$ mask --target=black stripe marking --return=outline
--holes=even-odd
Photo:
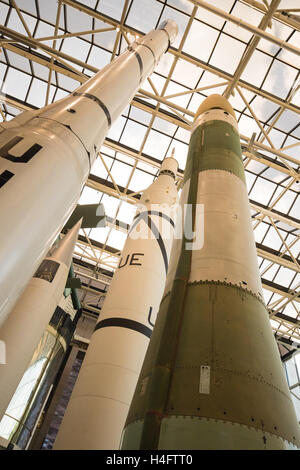
[[[16,163],[28,163],[43,147],[38,144],[34,144],[25,152],[20,156],[17,157],[10,154],[9,151],[10,150],[19,143],[24,140],[24,137],[16,136],[15,136],[6,144],[1,147],[0,152],[0,157],[4,158],[9,161]]]
[[[156,63],[156,59],[157,60],[154,52],[149,45],[142,43],[136,43],[140,46],[142,46],[146,48],[152,53],[155,63]]]
[[[109,127],[111,126],[112,122],[110,113],[108,109],[102,101],[97,97],[93,95],[88,93],[83,93],[75,92],[74,91],[73,96],[82,96],[86,98],[90,99],[97,103],[104,112],[106,116],[108,123]]]
[[[169,217],[161,212],[155,211],[148,211],[139,214],[134,217],[134,220],[142,214],[148,215],[156,215],[163,218],[169,222],[173,227],[173,229],[175,225],[173,220]]]
[[[153,233],[155,237],[156,238],[162,254],[166,272],[167,275],[168,267],[168,259],[167,254],[164,243],[159,231],[156,226],[153,222],[149,216],[148,215],[147,222],[150,229]]]
[[[128,237],[132,231],[141,220],[144,220],[154,235],[157,241],[162,254],[166,272],[167,274],[168,268],[168,259],[167,254],[163,240],[158,229],[152,220],[151,221],[150,215],[157,215],[161,217],[166,219],[174,228],[174,223],[171,218],[160,212],[154,211],[146,211],[141,213],[137,216],[129,230]]]
[[[99,329],[106,327],[120,327],[130,329],[138,332],[150,338],[152,333],[152,329],[139,322],[130,319],[120,318],[116,317],[118,318],[111,318],[105,319],[99,322],[95,327],[94,332],[98,330]]]
[[[143,75],[143,64],[142,59],[140,55],[134,48],[130,46],[129,45],[128,50],[134,54],[137,59],[139,65],[140,71],[140,75],[142,81]]]
[[[5,185],[7,181],[9,181],[14,175],[15,174],[7,170],[6,170],[0,174],[0,188]]]

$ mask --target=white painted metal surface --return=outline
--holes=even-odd
[[[69,271],[73,252],[81,222],[80,220],[68,233],[49,257],[42,262],[41,266],[26,288],[9,316],[0,330],[0,339],[5,342],[6,350],[6,364],[0,364],[0,421],[29,363],[41,337],[62,297]]]
[[[142,205],[133,223],[123,251],[119,266],[114,275],[99,318],[99,322],[93,335],[56,440],[55,449],[118,449],[122,431],[155,320],[164,288],[174,228],[168,219],[177,200],[177,191],[173,177],[164,171],[171,171],[176,175],[177,163],[173,158],[168,158],[162,164],[161,173],[156,180],[143,194],[141,201]],[[146,235],[146,239],[136,238],[141,234]],[[155,237],[159,230],[159,239]]]
[[[138,89],[141,83],[152,71],[162,54],[167,50],[170,38],[176,36],[177,26],[171,19],[159,29],[151,32],[137,43],[133,43],[127,51],[80,87],[70,96],[35,113],[28,113],[24,116],[1,126],[0,139],[0,174],[6,181],[0,188],[0,217],[1,221],[0,242],[0,326],[10,311],[54,240],[74,209],[99,148],[111,123],[118,117]]]

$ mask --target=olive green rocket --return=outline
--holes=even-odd
[[[252,226],[237,123],[233,109],[226,99],[219,95],[211,95],[201,105],[196,115],[191,138],[181,197],[181,206],[192,207],[192,224],[195,235],[193,242],[186,235],[174,241],[165,291],[123,433],[121,449],[298,449],[300,444],[299,427],[277,347],[264,303]]]

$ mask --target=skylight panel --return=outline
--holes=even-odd
[[[89,237],[94,240],[98,242],[103,244],[105,243],[110,230],[110,227],[107,226],[105,227],[94,228],[90,230]]]
[[[259,174],[262,170],[267,168],[267,166],[262,163],[259,162],[255,160],[251,160],[247,166],[247,170],[252,172],[256,174]]]
[[[36,78],[34,78],[31,84],[29,93],[27,97],[27,102],[39,108],[45,106],[45,100],[47,89],[47,83],[40,80]],[[49,103],[50,103],[54,95],[55,89],[55,87],[51,85],[50,87],[49,98]]]
[[[245,103],[244,102],[239,93],[235,93],[234,97],[232,94],[229,98],[229,101],[236,112],[236,110],[240,111],[243,111],[246,107]],[[254,96],[254,93],[253,93],[246,89],[244,89],[241,87],[242,88],[242,92],[244,96],[248,103],[249,103]],[[251,101],[251,105],[252,107],[252,103]]]
[[[175,150],[174,158],[177,160],[179,169],[183,171],[185,169],[188,151],[188,145],[185,144],[175,139],[173,139],[170,146],[168,154],[168,156],[172,156],[170,154],[173,149]]]
[[[238,124],[239,132],[249,138],[251,137],[253,133],[259,134],[260,133],[260,129],[256,122],[253,118],[248,116],[244,114],[242,114],[238,122]]]
[[[15,9],[11,9],[11,10],[10,14],[8,18],[7,27],[27,37],[27,33]]]
[[[123,232],[113,229],[112,229],[107,242],[108,246],[119,249],[120,251],[123,249],[127,236],[127,234]]]
[[[156,89],[159,95],[160,94],[161,94],[166,81],[164,77],[162,77],[156,73],[152,73],[150,78],[152,83]],[[146,80],[142,82],[142,89],[147,91],[151,93],[155,92],[154,91],[148,80]]]
[[[34,15],[35,17],[37,14],[36,8],[36,4],[35,0],[16,0],[16,4],[17,4],[20,10],[25,11]]]
[[[92,28],[92,17],[89,15],[76,9],[69,6],[67,6],[67,27],[70,32],[74,32],[78,31],[79,32],[89,30],[93,29]],[[83,36],[90,40],[92,38],[89,36]]]
[[[162,160],[164,157],[167,151],[171,141],[170,137],[168,137],[154,130],[151,130],[148,136],[144,149],[144,153],[145,153],[154,157],[160,160]]]
[[[17,70],[10,67],[8,70],[3,88],[2,87],[2,92],[20,99],[20,100],[24,100],[28,91],[28,87],[31,81],[31,77],[23,72]]]
[[[272,66],[262,87],[265,90],[281,98],[286,98],[295,80],[297,74],[297,70],[283,63],[281,63],[275,60]]]
[[[102,193],[86,186],[85,186],[81,194],[78,204],[82,205],[89,204],[94,204],[99,203]]]
[[[49,70],[47,67],[43,66],[36,62],[32,62],[33,72],[35,77],[48,81],[49,74]],[[54,75],[56,74],[51,74]]]
[[[285,287],[288,287],[295,274],[291,269],[288,269],[283,266],[281,266],[281,267],[276,275],[274,279],[274,282],[276,282],[276,284],[280,284]]]
[[[173,136],[177,128],[177,126],[173,124],[168,121],[162,119],[158,117],[155,118],[152,128],[157,129],[157,130],[167,134],[170,136]],[[156,157],[160,159],[162,158]]]
[[[172,47],[177,48],[178,48],[180,44],[186,28],[189,18],[188,16],[174,9],[167,6],[163,9],[163,13],[161,17],[160,22],[170,19],[175,21],[178,27],[178,33],[176,37],[176,38],[172,44]]]
[[[140,148],[143,142],[143,140],[147,130],[147,127],[137,123],[131,122],[133,121],[128,120],[124,129],[120,142],[132,148]]]
[[[297,128],[292,131],[292,135],[299,138],[298,139],[300,138],[300,126],[297,127]]]
[[[258,177],[249,195],[250,198],[255,201],[267,205],[273,193],[276,188],[275,184],[268,181],[259,177]]]
[[[77,88],[80,84],[81,83],[67,76],[62,74],[58,74],[58,81],[59,87],[63,88],[69,92],[71,92]]]
[[[165,94],[166,96],[178,93],[184,93],[182,92],[188,91],[187,88],[170,81],[167,87]],[[183,95],[175,97],[170,98],[169,101],[174,103],[180,106],[185,109],[187,106],[188,102],[190,98],[190,94],[185,94],[187,95]]]
[[[112,0],[114,1],[108,0],[102,0],[98,2],[97,9],[97,10],[106,15],[118,20],[122,19],[121,18],[125,0]]]
[[[134,165],[135,161],[135,159],[126,155],[125,153],[117,152],[116,155],[116,159],[117,159],[123,162],[128,164],[132,167]]]
[[[136,206],[132,204],[130,204],[124,201],[122,201],[118,214],[118,220],[119,220],[128,224],[129,225],[131,225],[132,222],[136,212]]]
[[[274,113],[279,109],[278,105],[263,97],[258,95],[256,95],[254,99],[251,103],[251,107],[258,119],[262,121],[263,122],[267,122]]]
[[[116,141],[120,141],[119,140],[125,124],[127,119],[122,116],[120,116],[112,125],[107,134],[107,137]]]
[[[39,21],[35,32],[35,38],[45,37],[54,36],[55,30],[54,26],[52,26],[48,24],[43,21]],[[48,41],[43,41],[42,44],[52,47],[53,43],[53,40],[46,40]],[[56,46],[58,49],[61,43],[61,40],[57,40]]]
[[[176,132],[175,134],[175,138],[179,140],[185,142],[183,143],[189,144],[191,134],[188,130],[178,127]]]
[[[18,54],[16,54],[8,50],[6,50],[6,51],[8,58],[9,64],[14,67],[20,70],[31,74],[31,69],[29,64],[29,60],[22,56]]]
[[[111,171],[112,176],[118,185],[125,187],[126,187],[127,184],[132,170],[132,167],[124,163],[118,161],[114,161],[112,167],[110,171]]]
[[[101,200],[101,203],[103,203],[106,216],[107,215],[108,215],[113,218],[114,217],[116,216],[117,210],[120,203],[119,199],[116,198],[112,196],[106,195],[108,194],[103,194],[103,196]]]
[[[292,203],[294,202],[295,197],[295,193],[290,191],[287,191],[279,200],[273,208],[277,210],[284,213],[288,213]],[[277,190],[272,199],[271,203],[276,199],[278,195],[283,189],[284,188],[277,188]]]
[[[40,17],[50,23],[55,24],[56,22],[57,8],[55,8],[57,5],[50,1],[39,0],[38,3]],[[68,10],[71,7],[67,7]]]
[[[278,266],[277,264],[273,264],[263,275],[263,279],[270,280],[268,281],[273,281],[273,279],[276,274],[278,270]],[[277,299],[281,298],[281,296],[277,294],[275,294],[272,300],[273,302],[275,299],[275,295]]]
[[[175,68],[172,75],[172,79],[192,89],[194,89],[196,86],[202,72],[197,66],[184,60],[179,59],[176,64]]]
[[[100,157],[97,157],[91,169],[91,174],[106,179],[108,175],[108,173]],[[102,157],[107,165],[109,169],[111,165],[111,159],[108,160],[106,156],[102,154]]]
[[[290,212],[289,215],[298,219],[300,219],[300,202],[299,193],[298,191],[297,199]]]
[[[142,124],[148,125],[150,122],[152,117],[151,114],[144,111],[134,106],[132,106],[130,110],[130,112],[129,117],[133,119],[134,120],[138,121]]]
[[[117,32],[118,31],[115,30],[111,31],[106,31],[99,33],[95,33],[94,36],[94,43],[112,52],[114,48],[115,42],[117,36]],[[105,27],[106,27],[110,26],[106,24]]]
[[[135,29],[146,33],[155,28],[162,10],[162,4],[154,0],[134,0],[131,4],[130,10],[126,20],[126,25],[131,26]],[[100,1],[99,8],[101,5]]]
[[[183,52],[193,56],[202,61],[207,62],[209,58],[214,46],[219,33],[215,30],[206,25],[201,23],[197,20],[193,20],[191,27],[183,47]]]
[[[257,50],[255,50],[252,55],[241,76],[241,79],[258,87],[260,87],[264,79],[269,66],[270,66],[272,59],[271,57]]]
[[[268,135],[272,143],[275,147],[276,148],[280,148],[286,136],[284,133],[272,128]],[[262,142],[266,145],[269,145],[269,142],[266,139]],[[265,126],[265,131],[268,131],[268,126]],[[276,126],[277,128],[277,123]]]
[[[271,24],[271,28],[267,27],[266,32],[271,34],[276,37],[286,41],[290,35],[292,31],[292,29],[286,25],[278,21],[273,17]],[[265,39],[261,38],[258,47],[262,51],[264,51],[274,56],[278,52],[280,48],[275,44]],[[279,8],[283,8],[281,7],[282,1]]]
[[[70,37],[72,38],[67,38],[63,40],[63,44],[61,48],[61,51],[71,56],[75,53],[73,52],[76,51],[76,59],[86,62],[87,56],[88,53],[90,48],[90,44],[87,42],[75,37]]]
[[[192,112],[196,113],[196,112],[198,109],[204,98],[198,93],[194,93],[191,97],[189,104],[187,109],[191,111]],[[190,123],[192,120],[190,117],[189,119]]]
[[[137,167],[138,168],[144,171],[152,174],[154,178],[154,176],[158,173],[159,169],[147,163],[142,162],[138,162]]]
[[[188,14],[190,14],[191,13],[193,9],[193,5],[187,0],[167,0],[168,5],[173,6],[182,11]]]
[[[143,191],[149,187],[149,185],[154,181],[153,176],[138,169],[137,168],[134,172],[129,184],[129,189],[134,192]]]
[[[300,67],[300,59],[299,55],[296,54],[289,51],[284,48],[282,48],[278,55],[278,58],[286,62],[290,65],[294,67],[299,69]],[[300,33],[299,31],[295,31],[292,36],[288,41],[288,43],[293,45],[297,47],[299,47],[300,41]]]
[[[291,132],[300,122],[299,114],[297,114],[294,112],[289,110],[285,110],[276,123],[276,127],[287,133]]]
[[[251,188],[256,177],[256,176],[248,171],[245,171],[246,183],[248,191],[249,192]]]
[[[87,59],[87,63],[99,69],[99,70],[109,63],[110,63],[110,59],[111,55],[109,52],[102,49],[96,46],[92,46],[91,51]]]
[[[220,69],[224,70],[232,75],[233,75],[240,61],[246,46],[239,41],[232,38],[222,33],[217,43],[216,47],[210,60],[210,64],[215,66]]]
[[[267,231],[268,227],[268,226],[266,223],[262,222],[254,229],[254,234],[255,242],[258,243],[262,243],[262,241]],[[253,227],[256,223],[257,222],[253,220]]]
[[[252,25],[257,27],[261,20],[264,15],[257,10],[246,5],[240,2],[237,2],[231,12],[233,16],[243,19],[248,23]],[[238,39],[239,39],[248,43],[252,37],[252,33],[248,31],[244,28],[233,23],[229,21],[227,21],[223,31],[226,32]]]

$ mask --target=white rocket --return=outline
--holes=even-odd
[[[75,207],[101,144],[110,126],[120,115],[139,88],[142,81],[150,75],[161,56],[167,50],[177,33],[177,24],[170,20],[164,22],[155,30],[131,44],[126,51],[67,97],[35,112],[26,111],[9,122],[0,124],[0,218],[1,222],[0,243],[0,326],[11,309],[55,239],[73,211]]]
[[[115,273],[76,383],[55,443],[55,449],[118,449],[122,431],[152,331],[163,292],[168,268],[168,263],[174,232],[174,216],[177,199],[177,189],[174,181],[178,165],[173,157],[164,159],[158,178],[143,194],[141,199],[142,209],[138,210],[129,232],[118,268]]]
[[[4,342],[6,350],[6,364],[0,364],[0,421],[30,361],[43,333],[49,322],[63,294],[69,271],[75,244],[81,224],[81,219],[64,237],[50,255],[44,259],[22,294],[14,308],[0,329],[0,340]]]

